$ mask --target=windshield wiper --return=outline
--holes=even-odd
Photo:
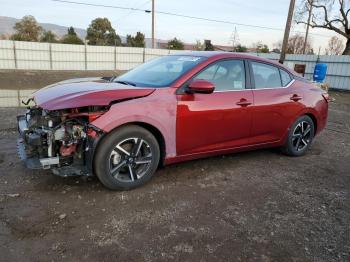
[[[118,81],[113,81],[113,82],[122,84],[127,85],[136,86],[136,84],[128,81],[116,80]]]

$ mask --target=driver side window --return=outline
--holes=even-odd
[[[245,89],[245,73],[244,64],[243,60],[236,60],[226,60],[215,62],[206,68],[196,76],[195,75],[194,80],[199,79],[206,80],[212,82],[215,86],[215,91],[221,91],[240,90]]]

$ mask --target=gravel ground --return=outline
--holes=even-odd
[[[191,261],[350,261],[350,93],[334,93],[335,101],[330,104],[329,121],[328,127],[316,138],[312,147],[306,156],[297,158],[284,156],[274,149],[254,151],[211,158],[172,165],[159,170],[149,184],[135,190],[126,192],[113,192],[106,189],[96,179],[70,178],[63,179],[45,171],[32,171],[25,169],[17,158],[15,140],[17,136],[14,126],[14,116],[20,109],[0,109],[3,125],[0,132],[0,261],[158,261],[162,260]]]

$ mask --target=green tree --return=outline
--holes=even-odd
[[[42,27],[38,25],[37,21],[36,20],[33,16],[24,16],[20,21],[15,24],[14,29],[17,31],[11,36],[11,40],[24,41],[39,41],[39,37],[42,31]]]
[[[67,30],[69,35],[73,35],[77,36],[77,35],[73,27],[72,26],[67,29],[69,30]]]
[[[247,50],[248,50],[246,46],[242,46],[241,44],[237,45],[235,48],[235,52],[247,52]]]
[[[175,37],[175,38],[169,41],[168,42],[168,49],[179,50],[184,50],[184,43],[180,40]]]
[[[259,53],[269,53],[270,51],[269,52],[269,47],[268,46],[264,44],[264,46],[263,44],[259,50]]]
[[[214,46],[212,45],[211,40],[204,40],[204,50],[207,51],[212,51],[214,50]]]
[[[126,46],[132,47],[134,44],[134,37],[133,39],[132,35],[128,35],[130,34],[126,35]]]
[[[145,45],[145,35],[143,33],[139,32],[137,32],[135,36],[136,37],[130,36],[132,35],[127,35],[127,46],[134,47],[144,47]]]
[[[44,31],[44,32],[40,39],[40,42],[55,43],[57,43],[58,42],[56,34],[53,33],[53,32],[49,30],[50,31]]]
[[[106,45],[115,46],[113,45],[119,46],[121,45],[121,41],[120,37],[116,34],[115,30],[112,26],[110,22],[107,18],[97,18],[92,21],[87,30],[87,35],[86,39],[88,40],[88,44],[91,45]]]
[[[262,44],[262,43],[263,42],[259,41],[255,43],[253,43],[253,50],[254,48],[256,52],[259,53],[269,53],[269,49],[267,45],[266,44]]]
[[[76,44],[80,45],[84,44],[83,40],[78,37],[73,27],[69,27],[67,31],[67,34],[62,37],[61,42],[61,43],[68,44]]]
[[[139,32],[137,32],[135,37],[134,40],[135,38],[135,43],[136,47],[144,47],[145,45],[145,35],[143,33]]]

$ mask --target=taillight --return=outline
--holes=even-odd
[[[330,97],[328,93],[323,93],[322,95],[326,102],[328,103],[330,101]]]

